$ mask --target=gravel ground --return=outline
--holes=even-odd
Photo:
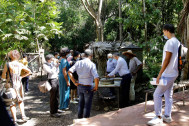
[[[21,126],[67,126],[72,124],[73,123],[73,119],[77,119],[77,110],[78,104],[70,104],[69,108],[71,108],[68,110],[64,112],[60,118],[54,118],[50,117],[49,110],[49,93],[44,93],[46,94],[41,93],[38,88],[38,82],[40,82],[40,78],[36,78],[29,81],[29,90],[28,94],[25,95],[25,101],[24,99],[25,107],[25,111],[27,116],[31,118],[31,119],[26,122],[27,123],[19,124]],[[105,113],[106,112],[102,109],[105,107],[100,106],[98,107],[92,107],[100,110],[96,110],[92,109],[91,112],[91,117],[96,115],[99,114]],[[20,119],[21,117],[19,109],[17,107],[17,118]],[[114,109],[110,108],[112,109],[110,110],[116,110]]]

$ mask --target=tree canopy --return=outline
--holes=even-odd
[[[72,49],[82,51],[85,44],[93,41],[97,41],[100,33],[102,35],[104,41],[120,41],[119,24],[123,29],[122,33],[123,41],[129,41],[140,47],[142,47],[144,51],[144,61],[148,69],[152,69],[147,76],[155,75],[159,69],[159,64],[161,63],[162,51],[165,40],[163,38],[162,28],[163,24],[168,23],[175,25],[177,28],[180,18],[180,13],[183,8],[183,4],[181,0],[110,0],[29,0],[0,0],[1,4],[0,5],[0,47],[1,50],[0,55],[1,59],[0,64],[2,63],[6,53],[12,49],[17,49],[21,52],[37,52],[40,47],[45,48],[46,51],[52,52],[59,51],[61,47],[67,46]],[[122,4],[120,5],[122,17],[119,16],[119,1]],[[178,34],[175,35],[179,38]]]

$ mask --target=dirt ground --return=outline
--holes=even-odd
[[[49,93],[44,93],[46,94],[41,93],[38,88],[38,83],[39,83],[41,79],[40,78],[36,78],[29,81],[29,90],[28,94],[25,95],[25,102],[24,100],[25,106],[25,111],[27,116],[31,118],[28,122],[21,124],[18,125],[23,126],[67,126],[73,124],[73,119],[77,119],[77,112],[78,104],[73,104],[72,102],[69,106],[69,110],[65,111],[65,113],[62,113],[60,118],[54,118],[50,117],[49,110]],[[91,111],[91,117],[96,115],[101,114],[106,112],[103,108],[93,107],[93,108]],[[21,119],[21,117],[19,109],[17,107],[17,115],[18,119]],[[116,109],[110,108],[113,110],[115,110]],[[100,110],[97,110],[98,109]]]

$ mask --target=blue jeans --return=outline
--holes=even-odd
[[[29,89],[29,76],[22,78],[22,84],[25,85],[25,91],[26,93]]]
[[[167,81],[167,85],[165,86],[157,86],[156,90],[155,91],[153,96],[154,98],[154,107],[156,116],[162,116],[162,97],[164,94],[165,100],[165,111],[164,115],[166,116],[170,116],[171,117],[172,104],[173,98],[172,100],[173,90],[173,84],[177,77],[161,77]]]
[[[78,88],[79,101],[78,114],[78,118],[88,118],[90,117],[90,113],[92,102],[93,94],[92,87],[88,86],[85,86],[79,85]]]

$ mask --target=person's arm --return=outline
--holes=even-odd
[[[7,74],[6,76],[7,70],[7,64],[5,64],[4,67],[2,74],[2,78],[5,79],[6,79]]]
[[[94,86],[93,91],[97,91],[98,89],[99,82],[99,78],[95,78],[94,80],[95,84],[95,88]]]
[[[70,85],[67,74],[66,67],[65,67],[61,70],[63,70],[63,74],[67,84],[67,86],[71,86]]]
[[[172,53],[167,51],[166,52],[166,56],[163,62],[163,64],[160,71],[156,80],[156,83],[159,84],[159,80],[161,77],[163,72],[164,72],[168,65],[172,56]]]
[[[71,80],[74,84],[74,85],[78,86],[78,81],[76,81],[74,77],[72,72],[70,71],[68,71],[68,74]]]
[[[121,63],[122,62],[118,61],[116,67],[112,72],[108,74],[108,77],[112,77],[113,76],[118,72],[121,67]]]
[[[91,71],[94,78],[95,86],[93,89],[93,91],[97,91],[98,90],[99,78],[96,68],[96,65],[93,65],[93,67]]]
[[[24,73],[21,77],[23,78],[28,76],[32,74],[31,70],[26,67],[24,67],[21,69],[25,72]]]
[[[77,80],[76,81],[73,75],[73,74],[75,71],[77,66],[77,62],[69,69],[68,74],[72,82],[77,86],[79,85],[77,84],[79,84]]]
[[[138,65],[136,70],[133,72],[132,71],[132,75],[134,75],[142,68],[143,64],[139,64],[141,65]]]
[[[50,67],[48,65],[44,64],[43,66],[44,72],[45,70],[48,74],[52,74],[56,72],[56,69],[50,69]]]

